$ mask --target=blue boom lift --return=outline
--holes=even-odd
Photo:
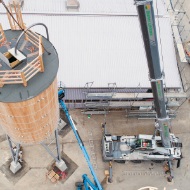
[[[84,189],[87,190],[103,190],[103,189],[97,177],[92,165],[90,161],[90,157],[89,156],[82,140],[80,137],[79,133],[72,119],[66,106],[66,105],[62,99],[64,98],[65,94],[65,92],[63,88],[60,88],[58,92],[58,95],[59,103],[63,111],[64,111],[67,118],[74,133],[80,147],[87,162],[89,168],[94,179],[94,183],[92,182],[91,181],[85,173],[82,177],[83,178],[83,182],[77,182],[76,184],[77,190],[82,190],[84,186]]]

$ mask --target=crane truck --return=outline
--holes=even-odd
[[[164,95],[163,80],[162,72],[161,72],[159,56],[157,36],[156,34],[155,17],[153,7],[153,0],[135,0],[136,5],[143,38],[146,55],[148,64],[150,80],[153,95],[154,99],[154,104],[157,117],[155,121],[155,131],[153,135],[140,134],[132,136],[122,136],[112,135],[107,132],[106,127],[106,123],[103,125],[104,131],[102,142],[102,152],[104,161],[113,161],[123,162],[127,161],[140,162],[144,160],[159,161],[166,161],[169,167],[170,174],[167,181],[172,181],[173,177],[172,162],[174,160],[178,160],[177,167],[179,167],[182,156],[181,147],[182,149],[182,144],[179,140],[174,134],[170,133],[170,119],[167,113],[166,107],[166,103]]]

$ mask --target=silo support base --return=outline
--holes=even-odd
[[[10,169],[12,172],[14,174],[22,168],[22,166],[19,162],[19,161],[22,162],[22,153],[21,148],[19,143],[14,143],[8,135],[7,134],[7,138],[9,145],[10,149],[12,158],[13,160],[10,165]]]
[[[10,169],[12,172],[14,174],[22,168],[21,164],[19,162],[15,163],[13,160],[10,165]]]
[[[67,168],[66,164],[61,158],[60,144],[59,140],[58,129],[55,129],[54,134],[55,134],[55,138],[53,138],[51,142],[48,144],[44,143],[46,142],[44,141],[40,143],[46,150],[55,160],[56,167],[60,169],[61,171],[65,171]],[[50,147],[53,142],[57,143],[55,144],[55,148],[53,149],[54,150],[50,149]]]
[[[58,161],[60,162],[55,162],[56,167],[60,169],[62,172],[66,170],[67,168],[67,167],[66,163],[62,160]]]

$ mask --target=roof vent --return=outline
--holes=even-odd
[[[80,6],[79,2],[76,0],[67,0],[66,3],[66,7],[68,11],[78,11],[78,10]]]

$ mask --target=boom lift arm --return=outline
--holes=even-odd
[[[95,184],[92,183],[89,179],[85,173],[83,176],[83,181],[85,188],[85,190],[91,189],[94,190],[103,190],[94,170],[92,165],[90,161],[90,158],[85,147],[83,142],[75,125],[63,100],[62,100],[65,95],[65,91],[63,89],[59,89],[58,93],[59,103],[61,107],[65,113],[66,116],[70,124],[76,138],[80,147],[87,162],[89,168],[94,179]]]

